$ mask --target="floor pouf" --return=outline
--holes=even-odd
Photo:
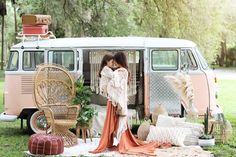
[[[29,137],[28,147],[29,151],[31,154],[42,155],[57,155],[63,153],[64,149],[64,142],[62,138],[58,136],[49,134],[34,134]]]

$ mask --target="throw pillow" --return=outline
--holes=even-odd
[[[147,137],[147,142],[152,142],[165,143],[169,143],[173,145],[180,146],[185,146],[184,144],[184,140],[186,136],[186,135],[191,133],[191,130],[187,128],[169,127],[160,127],[150,126],[150,131]]]
[[[150,125],[149,121],[144,121],[139,127],[137,133],[138,139],[145,141],[146,141],[146,139],[149,133],[150,129]]]
[[[183,122],[187,119],[185,118],[171,117],[169,116],[159,115],[157,121],[156,126],[161,127],[175,127],[177,122]]]
[[[197,123],[183,122],[179,122],[179,120],[176,124],[176,127],[187,128],[189,128],[191,131],[191,133],[186,136],[184,142],[184,143],[186,146],[193,145],[198,145],[198,138],[203,134],[204,126],[205,125]]]

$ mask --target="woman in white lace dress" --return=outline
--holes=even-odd
[[[109,54],[105,54],[101,62],[99,73],[98,75],[99,75],[100,80],[99,84],[100,94],[106,97],[107,97],[107,86],[108,82],[112,79],[113,75],[113,69],[112,71],[113,65],[113,56]]]
[[[127,106],[128,102],[127,90],[129,77],[128,66],[127,60],[125,54],[122,52],[117,52],[114,56],[114,62],[116,65],[117,69],[112,73],[111,78],[107,85],[107,93],[108,97],[107,106],[107,112],[101,137],[99,145],[95,150],[91,151],[91,153],[99,153],[107,149],[117,150],[121,153],[129,154],[144,155],[154,155],[155,148],[161,145],[157,143],[144,144],[144,142],[137,139],[133,136],[129,127],[128,126],[128,110]],[[118,146],[113,146],[113,139],[115,135],[119,142]]]

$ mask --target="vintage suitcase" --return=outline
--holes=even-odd
[[[48,25],[23,25],[23,34],[44,34],[48,33]]]
[[[50,25],[52,20],[50,15],[23,15],[22,18],[22,24],[25,25]]]

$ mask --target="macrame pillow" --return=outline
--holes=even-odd
[[[197,123],[183,122],[177,122],[176,125],[176,127],[189,128],[191,130],[191,134],[187,135],[184,141],[184,144],[188,146],[191,145],[197,145],[198,143],[198,139],[203,133],[204,125],[202,124]]]
[[[138,139],[145,141],[146,141],[146,139],[149,133],[150,129],[150,123],[148,121],[144,121],[139,127],[137,133]]]
[[[153,113],[152,114],[152,121],[155,126],[159,115],[163,115],[168,116],[168,113],[165,108],[164,105],[160,104],[162,105],[157,105],[156,108],[155,108]]]
[[[181,146],[185,146],[184,144],[184,140],[186,136],[186,135],[191,133],[191,130],[187,128],[171,127],[160,127],[150,126],[150,131],[148,135],[147,140],[149,142],[167,143],[173,144],[171,145]]]
[[[175,127],[177,122],[184,122],[185,120],[185,118],[179,118],[161,115],[159,115],[157,121],[156,126],[161,127]]]

